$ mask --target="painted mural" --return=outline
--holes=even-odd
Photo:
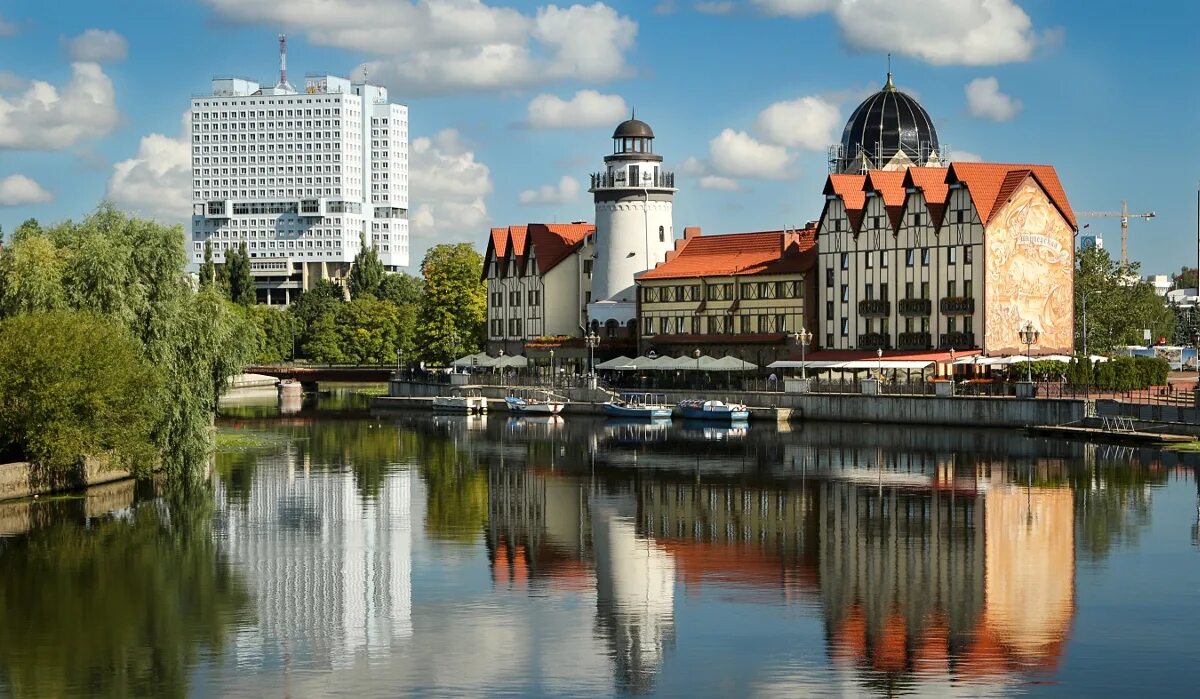
[[[1032,349],[1035,354],[1072,354],[1074,345],[1073,292],[1074,252],[1073,232],[1059,212],[1032,179],[1026,179],[986,229],[985,335],[983,348],[990,355],[1025,353],[1025,348],[1020,341],[1019,330],[1030,321],[1041,335]]]

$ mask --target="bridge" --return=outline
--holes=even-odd
[[[395,365],[321,365],[284,363],[286,364],[261,364],[244,367],[244,373],[267,375],[278,379],[291,379],[306,385],[335,382],[348,383],[371,383],[386,382],[396,370]]]

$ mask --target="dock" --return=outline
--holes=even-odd
[[[376,409],[433,411],[433,397],[389,397],[374,397],[371,402],[371,407]],[[755,422],[764,422],[785,423],[793,419],[799,419],[800,411],[787,408],[763,407],[751,407],[749,419]],[[562,415],[580,415],[605,416],[604,402],[586,401],[571,401],[565,404]],[[489,414],[511,414],[503,399],[487,398]]]
[[[1054,436],[1085,441],[1145,445],[1168,445],[1192,442],[1194,438],[1186,435],[1130,430],[1114,430],[1097,427],[1070,425],[1048,425],[1044,426],[1030,426],[1025,429],[1032,434],[1047,436]]]

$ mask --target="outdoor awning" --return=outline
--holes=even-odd
[[[863,360],[841,361],[826,360],[803,362],[792,360],[782,360],[771,363],[767,368],[805,368],[809,370],[842,370],[849,371],[879,369],[899,369],[908,370],[923,369],[935,363],[931,360],[891,360],[887,359],[877,360]]]
[[[456,367],[492,367],[498,359],[491,357],[485,353],[481,352],[479,353],[467,355],[453,361],[452,365]]]
[[[527,368],[529,364],[527,358],[522,355],[504,355],[494,360],[489,366],[497,368]]]
[[[706,366],[702,363],[701,368],[710,371],[749,371],[757,369],[757,365],[732,356],[726,356],[715,359]]]
[[[598,370],[620,370],[633,369],[631,358],[622,355],[617,357],[600,363],[594,367]]]

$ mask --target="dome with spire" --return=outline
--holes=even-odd
[[[890,70],[883,88],[863,101],[853,112],[844,129],[840,144],[834,146],[831,160],[836,172],[853,173],[876,169],[897,169],[909,166],[940,165],[938,136],[930,116],[915,98],[895,88]]]
[[[613,134],[613,139],[628,138],[654,138],[654,133],[650,126],[643,121],[636,119],[636,117],[632,117],[617,126]]]

